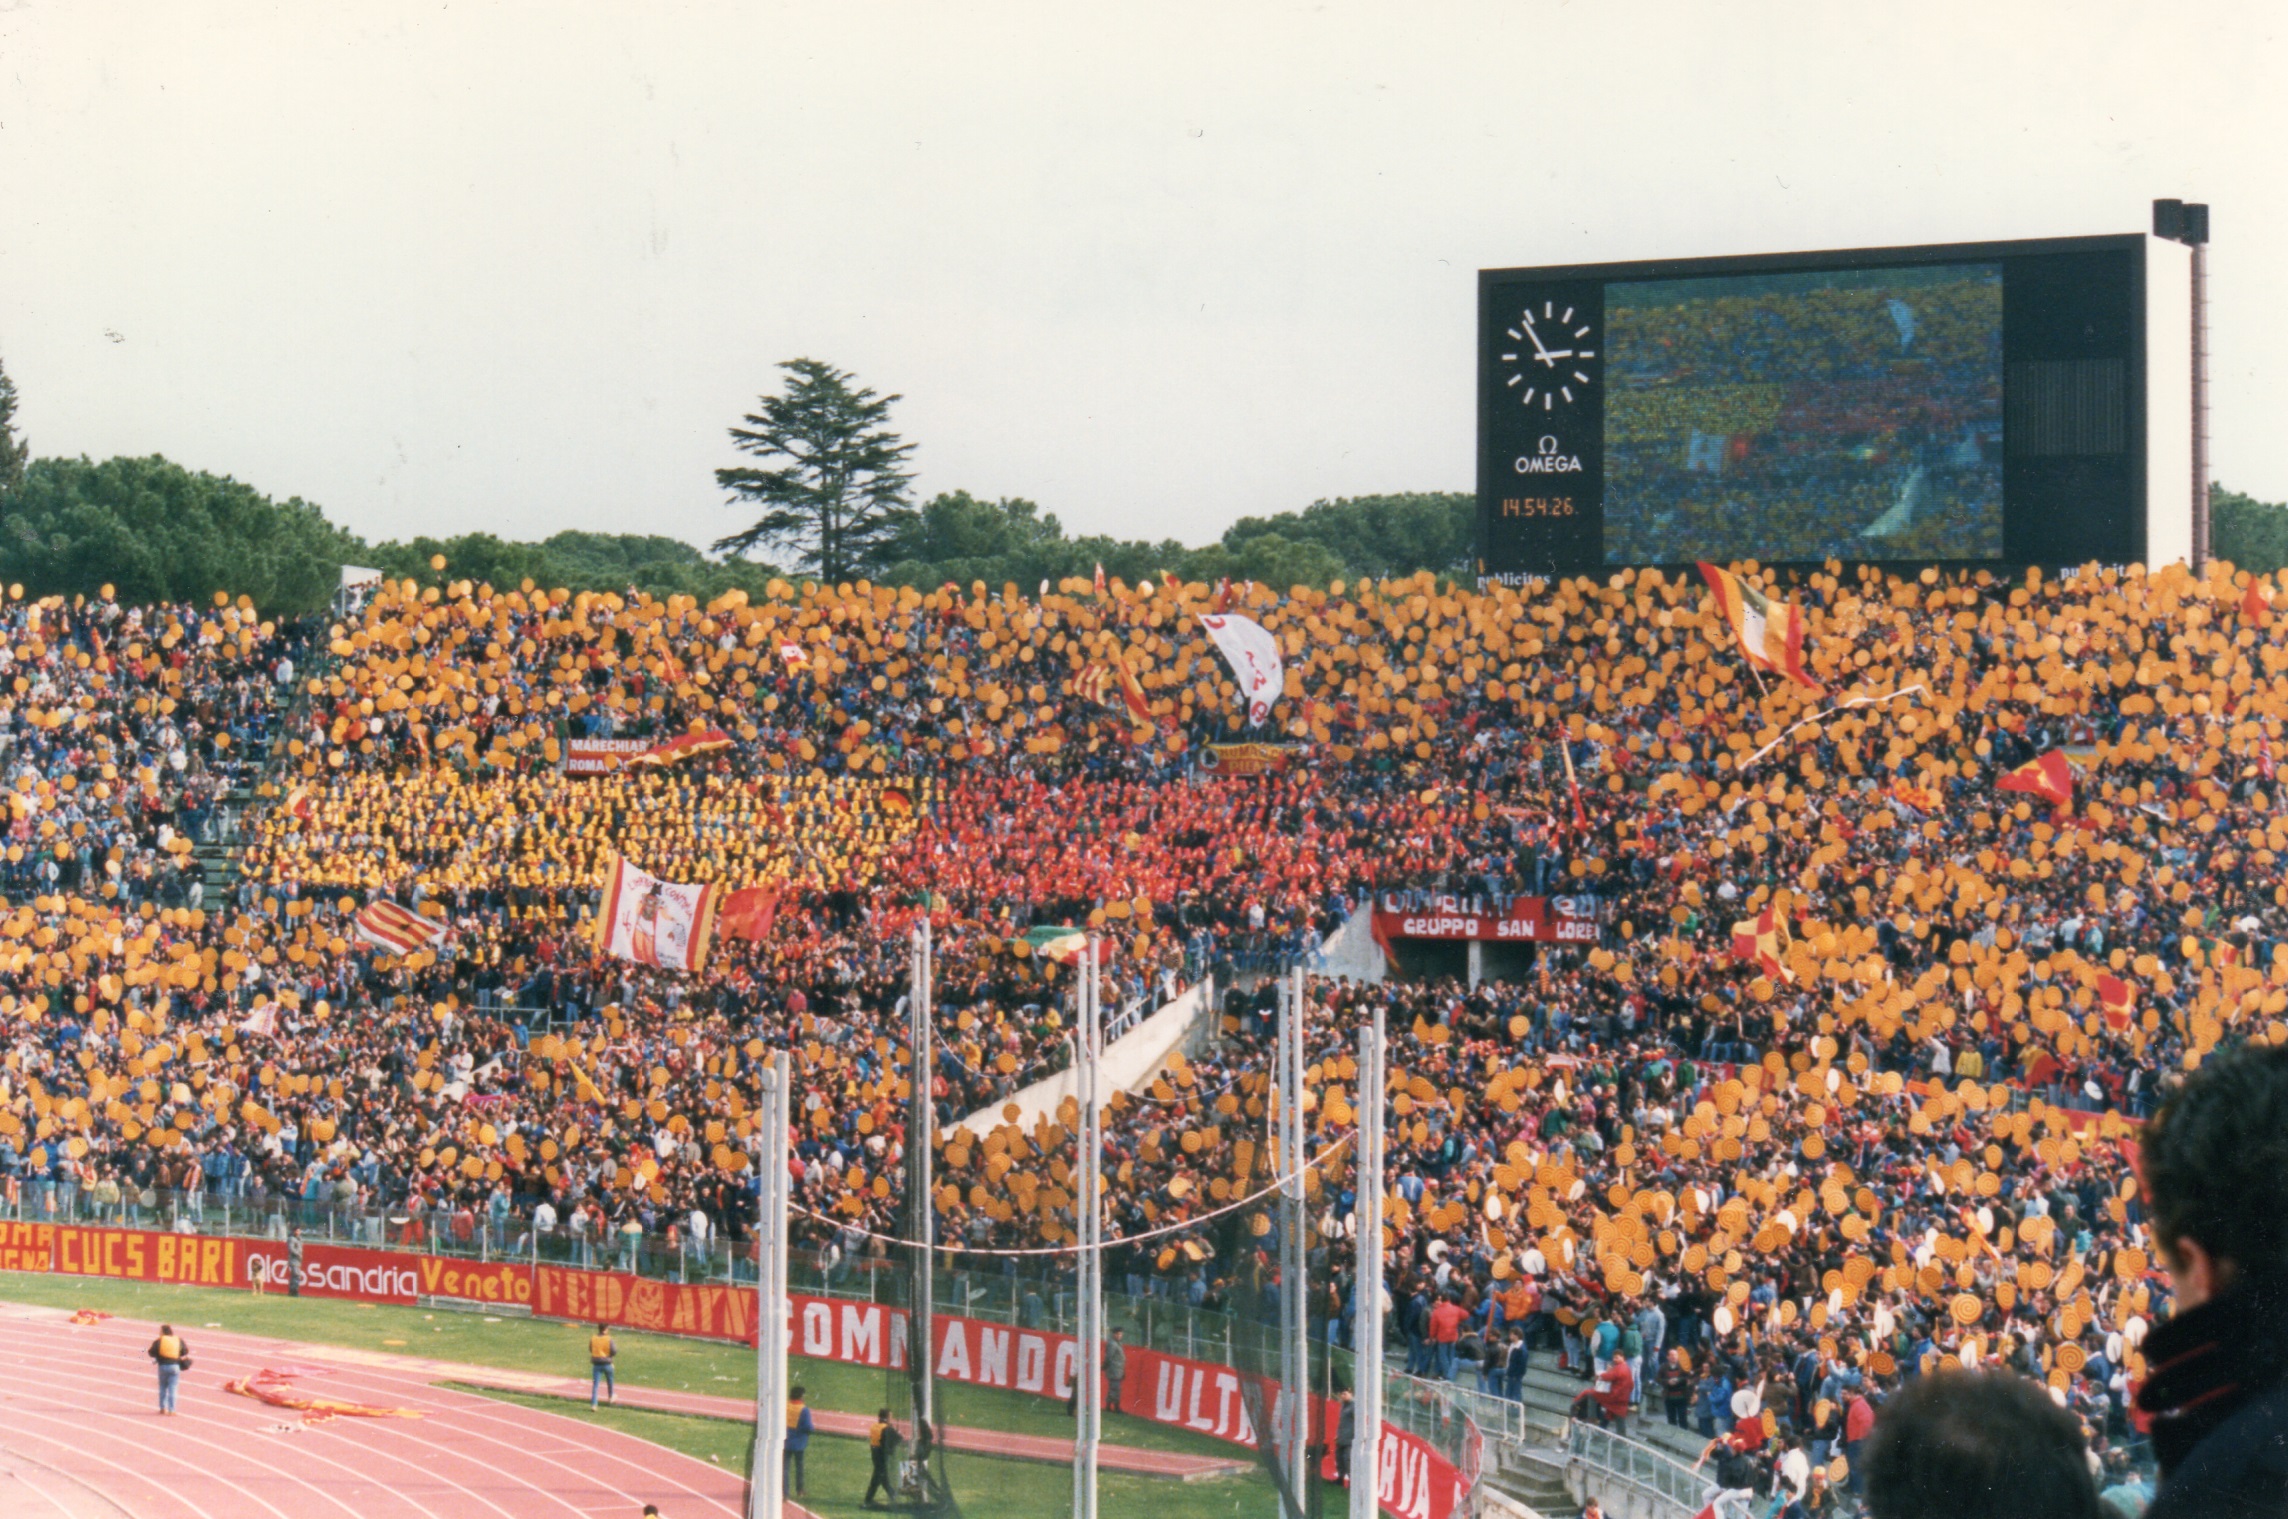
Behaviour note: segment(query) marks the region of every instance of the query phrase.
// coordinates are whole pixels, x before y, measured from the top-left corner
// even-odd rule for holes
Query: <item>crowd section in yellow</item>
[[[564,1241],[602,1262],[747,1238],[756,1064],[787,1048],[799,1086],[798,1199],[805,1242],[849,1261],[901,1233],[907,1098],[924,1079],[944,1122],[1000,1103],[1065,1058],[1069,973],[1033,951],[1042,927],[1095,926],[1111,947],[1116,1004],[1149,1003],[1214,968],[1221,1038],[1117,1106],[1107,1139],[1114,1283],[1253,1312],[1270,1301],[1267,991],[1230,989],[1278,961],[1311,959],[1352,910],[1383,892],[1579,898],[1599,926],[1595,944],[1547,947],[1506,984],[1311,985],[1311,1193],[1326,1309],[1346,1290],[1357,1023],[1380,1002],[1396,1030],[1387,1274],[1420,1365],[1438,1367],[1430,1308],[1451,1299],[1483,1345],[1527,1324],[1589,1343],[1656,1308],[1694,1358],[1686,1382],[1756,1379],[1803,1350],[1860,1386],[1936,1356],[2025,1365],[2108,1424],[2163,1300],[2123,1139],[2170,1081],[2224,1043],[2288,1035],[2278,743],[2288,657],[2232,572],[1781,574],[1741,565],[1747,583],[1803,609],[1810,687],[1757,681],[1698,581],[1642,570],[1518,591],[1406,581],[1274,592],[1270,587],[792,588],[711,603],[399,582],[335,626],[269,629],[237,611],[132,614],[204,652],[148,675],[108,636],[131,613],[11,603],[10,806],[28,845],[115,836],[124,864],[30,881],[0,922],[0,1172],[16,1217],[170,1223],[209,1203],[380,1221],[397,1241]],[[990,1249],[1054,1250],[1074,1239],[1070,1112],[944,1138],[935,1206],[960,1262],[998,1270]],[[233,722],[269,752],[233,891],[196,900],[135,885],[135,853],[193,831],[191,790],[114,785],[130,746],[184,713],[185,772],[233,752]],[[663,877],[780,892],[767,937],[723,941],[692,977],[598,957],[590,927],[599,875],[614,853]],[[1258,619],[1282,650],[1284,695],[1259,729],[1197,620],[1216,607]],[[905,930],[927,915],[939,941],[940,1053],[918,1074],[904,1043]],[[576,743],[719,730],[731,744],[668,767],[560,774]],[[437,945],[393,954],[360,942],[356,912],[386,898],[439,925]],[[1292,745],[1297,763],[1241,776],[1201,766],[1205,746],[1239,737]],[[2053,751],[2075,767],[2066,807],[2002,789],[2003,776]],[[1130,670],[1154,718],[1137,724],[1099,668]]]

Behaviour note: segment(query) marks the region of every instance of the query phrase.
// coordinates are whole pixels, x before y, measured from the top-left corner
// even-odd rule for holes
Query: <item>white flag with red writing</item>
[[[1283,658],[1277,641],[1264,627],[1247,617],[1235,614],[1209,613],[1199,619],[1231,667],[1240,690],[1249,703],[1249,723],[1261,724],[1269,718],[1274,703],[1283,695]]]

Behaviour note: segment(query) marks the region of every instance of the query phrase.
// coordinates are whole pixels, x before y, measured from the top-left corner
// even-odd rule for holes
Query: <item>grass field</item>
[[[1275,1514],[1277,1506],[1267,1479],[1260,1475],[1189,1483],[1106,1472],[1099,1479],[1099,1510],[1110,1519],[1241,1519]],[[966,1514],[1013,1519],[1065,1519],[1071,1512],[1071,1473],[1069,1467],[958,1455],[951,1457],[950,1476]],[[608,1408],[591,1411],[584,1402],[468,1387],[484,1395],[599,1423],[745,1473],[751,1446],[751,1425]],[[820,1436],[813,1439],[807,1457],[805,1506],[824,1519],[854,1519],[869,1512],[861,1503],[870,1472],[869,1453],[861,1440]],[[1321,1512],[1332,1517],[1345,1511],[1332,1501]]]
[[[171,1322],[193,1337],[201,1327],[531,1373],[585,1378],[587,1326],[546,1321],[46,1274],[0,1273],[0,1300]],[[754,1354],[740,1346],[615,1330],[620,1384],[752,1398],[755,1386]],[[1107,1519],[1227,1519],[1276,1513],[1276,1499],[1262,1474],[1192,1483],[1107,1473],[1100,1480],[1100,1506]],[[966,1512],[1008,1519],[1064,1519],[1071,1511],[1070,1471],[1062,1466],[954,1455],[950,1475]],[[467,1389],[596,1422],[744,1473],[751,1444],[752,1424],[621,1408],[590,1411],[583,1401]],[[1069,1438],[1072,1424],[1059,1405],[1037,1396],[940,1383],[941,1418],[948,1424]],[[807,1506],[826,1519],[859,1515],[870,1462],[862,1442],[821,1436],[810,1447]],[[797,1357],[790,1368],[817,1408],[868,1414],[889,1400],[886,1373]],[[1126,1416],[1107,1414],[1102,1432],[1106,1443],[1228,1457],[1230,1446]],[[1327,1514],[1342,1513],[1339,1492],[1324,1505]]]

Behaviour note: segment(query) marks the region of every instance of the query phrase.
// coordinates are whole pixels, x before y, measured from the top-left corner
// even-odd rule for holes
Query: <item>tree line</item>
[[[871,579],[889,585],[1034,584],[1103,570],[1131,581],[1170,572],[1188,580],[1251,579],[1281,585],[1467,568],[1474,522],[1471,498],[1458,494],[1393,495],[1317,503],[1303,511],[1241,520],[1212,545],[1068,535],[1056,516],[1021,498],[986,501],[957,490],[914,504],[904,463],[913,450],[886,425],[889,403],[830,366],[797,359],[783,367],[789,383],[732,431],[733,446],[757,462],[717,472],[731,502],[756,509],[753,522],[705,550],[670,536],[566,531],[535,542],[484,532],[370,543],[297,496],[279,502],[245,482],[187,468],[162,457],[34,458],[16,425],[17,391],[0,368],[0,580],[35,594],[95,595],[104,585],[128,602],[206,600],[217,592],[250,596],[263,611],[292,616],[326,606],[347,564],[426,584],[455,580],[692,595],[705,601],[737,587],[759,597],[773,578]]]
[[[1474,568],[1475,498],[1458,492],[1397,493],[1318,501],[1301,510],[1241,518],[1209,545],[1069,534],[1055,514],[1024,498],[982,499],[959,489],[914,502],[908,465],[914,449],[889,424],[894,395],[880,395],[833,366],[801,358],[780,366],[785,382],[729,432],[745,462],[716,471],[717,482],[747,522],[705,550],[670,536],[563,531],[541,541],[512,541],[487,532],[369,543],[297,496],[278,502],[250,485],[153,457],[35,458],[15,425],[16,389],[0,369],[0,584],[20,584],[29,595],[113,593],[130,602],[205,600],[217,592],[248,595],[265,611],[291,616],[325,607],[346,564],[428,584],[452,580],[713,597],[737,588],[759,597],[773,578],[1024,588],[1104,572],[1132,583],[1170,573],[1186,581],[1249,580],[1282,587],[1430,572],[1464,578]],[[2216,487],[2213,540],[2218,556],[2266,573],[2288,566],[2288,508]]]

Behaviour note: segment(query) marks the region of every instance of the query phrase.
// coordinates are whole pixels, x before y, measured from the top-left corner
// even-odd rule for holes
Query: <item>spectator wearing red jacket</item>
[[[1600,1425],[1625,1434],[1628,1415],[1634,1399],[1634,1379],[1625,1357],[1615,1354],[1590,1388],[1579,1394],[1574,1400],[1571,1411],[1574,1418],[1588,1418]]]
[[[1455,1376],[1457,1345],[1466,1315],[1460,1304],[1450,1296],[1442,1296],[1430,1311],[1429,1332],[1437,1375],[1443,1379],[1450,1380]]]
[[[1849,1467],[1850,1488],[1854,1493],[1861,1492],[1863,1483],[1863,1466],[1860,1453],[1875,1424],[1875,1409],[1863,1392],[1857,1392],[1849,1400],[1845,1415],[1843,1448]]]

